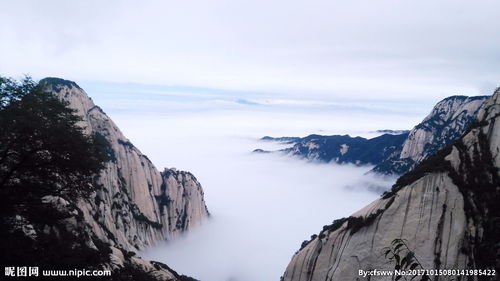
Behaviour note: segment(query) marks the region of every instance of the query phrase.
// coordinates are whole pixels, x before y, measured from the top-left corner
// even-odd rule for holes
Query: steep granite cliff
[[[284,274],[282,280],[290,281],[337,280],[393,280],[395,277],[373,276],[359,276],[359,270],[395,270],[395,263],[387,258],[384,254],[395,239],[404,239],[410,251],[414,253],[423,269],[498,269],[500,265],[500,246],[497,241],[500,236],[500,171],[500,89],[480,108],[478,119],[461,138],[439,151],[433,156],[421,162],[410,172],[401,177],[389,192],[350,217],[337,220],[331,225],[325,226],[321,232],[303,243],[302,247],[293,257]],[[431,280],[496,280],[494,276],[475,276],[463,277],[443,276],[431,276]]]
[[[37,83],[28,77],[20,82],[7,78],[0,77],[0,91],[4,99],[0,111],[3,131],[0,140],[2,155],[0,163],[1,187],[0,251],[5,254],[0,256],[0,264],[13,267],[36,266],[41,270],[64,269],[108,270],[112,275],[95,280],[158,280],[181,281],[194,279],[178,274],[167,266],[158,262],[144,260],[136,255],[136,251],[159,241],[172,239],[198,225],[209,215],[203,197],[203,190],[194,176],[188,172],[169,169],[159,172],[147,157],[140,152],[121,132],[113,122],[86,94],[76,83],[56,78],[46,78]]]
[[[410,170],[415,164],[432,155],[461,136],[475,119],[480,108],[487,98],[486,96],[477,96],[473,97],[459,96],[451,96],[439,102],[425,119],[411,130],[399,151],[376,166],[373,171],[386,174],[402,174]]]
[[[93,200],[78,203],[83,212],[86,222],[92,226],[92,231],[103,241],[130,251],[136,250],[153,245],[156,241],[172,239],[181,233],[199,224],[209,215],[203,197],[203,190],[194,176],[187,172],[181,172],[174,169],[166,169],[161,173],[156,169],[149,159],[138,150],[122,133],[114,123],[87,95],[75,82],[54,78],[46,78],[39,82],[63,100],[83,118],[81,126],[85,128],[87,132],[96,132],[106,139],[111,145],[113,160],[108,163],[99,178],[99,183],[103,186],[95,193]]]

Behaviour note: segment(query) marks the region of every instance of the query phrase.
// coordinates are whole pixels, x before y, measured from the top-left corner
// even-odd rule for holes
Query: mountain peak
[[[88,220],[98,234],[105,233],[101,229],[99,222],[106,222],[105,228],[115,234],[111,239],[105,235],[98,236],[104,241],[111,241],[128,250],[135,250],[155,243],[155,241],[175,238],[183,231],[190,229],[201,222],[208,215],[201,190],[201,186],[191,174],[183,174],[173,178],[169,177],[163,177],[150,160],[126,138],[118,127],[92,100],[85,91],[74,82],[59,78],[50,77],[40,80],[40,85],[47,91],[51,92],[73,109],[83,119],[79,124],[88,134],[97,133],[109,142],[117,160],[107,164],[106,172],[101,173],[100,180],[108,193],[98,192],[100,200],[105,203],[108,209],[103,211],[90,203],[82,206],[90,215]],[[168,221],[177,221],[179,216],[185,217],[185,223],[179,226],[171,225]],[[121,212],[120,208],[127,208],[130,212]],[[93,221],[93,216],[98,217],[98,221]],[[184,192],[185,196],[179,195],[180,191]],[[175,204],[169,201],[175,199]],[[180,188],[171,188],[173,185]]]
[[[53,88],[58,87],[56,88],[61,88],[61,86],[65,86],[71,88],[75,87],[76,88],[82,90],[82,89],[78,84],[73,81],[67,80],[61,78],[55,77],[47,77],[39,81],[39,84],[46,86],[52,86]]]
[[[407,140],[403,145],[400,157],[402,159],[409,158],[416,162],[420,161],[428,156],[433,154],[443,146],[443,144],[449,143],[460,136],[474,120],[477,115],[480,108],[489,97],[487,96],[476,96],[472,97],[464,96],[451,96],[438,103],[427,117],[411,131]]]

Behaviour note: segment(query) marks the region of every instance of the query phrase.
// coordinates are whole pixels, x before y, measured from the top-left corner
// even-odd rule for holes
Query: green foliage
[[[500,203],[500,185],[499,168],[495,165],[493,155],[491,154],[488,136],[480,130],[475,130],[479,141],[472,147],[466,147],[464,143],[460,142],[455,145],[460,153],[461,165],[458,171],[451,171],[450,176],[463,194],[464,200],[464,207],[467,218],[474,223],[477,228],[482,230],[481,238],[472,236],[467,237],[469,249],[462,249],[471,254],[474,258],[477,268],[498,268],[500,264],[500,245],[497,238],[500,237]],[[472,150],[472,155],[468,152]]]
[[[128,149],[133,149],[134,147],[132,143],[130,141],[126,140],[127,141],[119,139],[118,138],[118,143],[124,146],[125,147],[130,148]]]
[[[410,250],[405,239],[395,239],[391,242],[391,246],[383,249],[384,253],[384,257],[395,264],[394,270],[405,270],[403,271],[419,269],[423,270],[423,267],[416,257],[414,252]],[[421,276],[416,275],[414,276],[407,276],[397,275],[394,280],[396,281],[402,278],[406,280],[413,280],[418,277],[421,277],[420,281],[427,281],[431,279],[425,274]]]
[[[93,241],[97,248],[95,249],[89,247],[83,243],[83,237],[79,236],[85,231],[77,224],[75,229],[68,229],[53,221],[48,226],[52,227],[49,233],[44,232],[42,228],[44,224],[34,223],[33,225],[37,235],[36,239],[32,239],[28,237],[18,228],[13,228],[11,223],[2,218],[0,221],[0,239],[1,237],[0,250],[3,253],[9,253],[0,256],[0,264],[40,266],[39,267],[47,269],[52,269],[56,264],[58,269],[67,269],[82,268],[97,269],[97,264],[109,261],[109,247],[94,237]],[[36,220],[36,218],[32,218],[32,222]]]
[[[107,162],[111,161],[112,162],[116,162],[116,156],[114,150],[113,150],[111,145],[107,139],[101,133],[97,132],[92,135],[92,141],[98,150],[98,153],[102,156],[103,160]]]
[[[83,216],[75,204],[77,198],[88,196],[94,190],[96,177],[108,158],[106,152],[110,145],[97,136],[85,134],[78,124],[81,119],[52,93],[45,91],[46,83],[38,84],[28,77],[20,81],[0,76],[0,145],[0,210],[2,214],[0,221],[0,252],[9,254],[3,255],[1,264],[20,265],[24,264],[35,265],[45,268],[52,268],[56,263],[59,269],[73,269],[77,267],[96,268],[97,264],[108,261],[109,249],[99,239],[92,239],[97,249],[89,247],[83,242],[90,240],[90,234],[82,222]],[[60,211],[49,204],[42,204],[41,199],[45,194],[71,199],[66,207],[77,212]],[[36,232],[36,238],[29,237],[21,230],[28,225]],[[75,224],[69,224],[65,219],[71,219]],[[23,219],[19,222],[15,222],[19,218]]]
[[[96,176],[103,167],[105,162],[111,158],[109,144],[104,138],[97,135],[87,135],[77,123],[82,119],[63,102],[51,93],[44,90],[44,86],[36,83],[28,77],[19,82],[9,78],[0,77],[0,95],[1,99],[0,116],[0,184],[0,198],[2,205],[21,204],[29,198],[40,198],[45,195],[56,195],[71,199],[88,196],[94,189]]]
[[[347,231],[349,230],[350,235],[352,235],[364,227],[367,227],[374,223],[379,216],[386,210],[391,206],[395,199],[394,197],[390,198],[382,209],[379,209],[365,217],[360,216],[356,217],[351,216],[351,217],[337,219],[333,221],[331,225],[324,225],[322,231],[317,236],[316,234],[312,235],[310,240],[305,240],[303,241],[299,250],[301,250],[305,247],[316,238],[323,239],[332,232],[335,231],[344,225],[345,222],[347,222],[345,229]]]
[[[498,174],[498,168],[493,161],[493,157],[490,150],[489,137],[479,129],[489,125],[491,121],[481,120],[472,124],[466,133],[470,133],[477,136],[479,142],[466,145],[460,138],[418,165],[410,172],[401,177],[389,192],[383,194],[383,198],[391,198],[402,188],[414,182],[420,178],[430,173],[446,172],[463,195],[464,201],[464,210],[469,223],[473,223],[476,229],[481,229],[481,236],[473,235],[466,235],[466,241],[461,249],[462,253],[467,254],[470,258],[468,266],[478,268],[497,268],[500,264],[500,245],[497,240],[500,235],[500,189],[500,178]],[[451,153],[453,147],[459,152],[460,164],[457,170],[451,166],[450,162],[444,158]],[[435,265],[439,264],[440,260],[436,258]]]
[[[386,210],[391,206],[395,199],[394,200],[394,197],[390,198],[382,209],[379,209],[365,217],[359,216],[361,217],[348,217],[347,220],[348,223],[346,229],[350,229],[350,235],[352,235],[361,229],[361,228],[369,226],[374,223],[377,218]]]
[[[320,231],[320,236],[321,238],[325,236],[326,234],[334,231],[340,228],[344,223],[347,219],[348,218],[341,218],[333,221],[332,224],[323,226],[323,228],[321,232]]]
[[[301,244],[300,250],[302,250],[304,248],[315,239],[318,238],[318,235],[314,234],[312,236],[311,234],[310,240],[304,240]],[[321,236],[320,240],[322,238]]]
[[[0,76],[0,110],[2,110],[7,106],[13,102],[18,101],[23,97],[30,93],[36,86],[36,82],[33,81],[30,77],[26,77],[19,82],[13,79],[5,77]]]
[[[440,150],[435,154],[426,159],[421,162],[409,172],[400,177],[392,187],[391,190],[387,191],[382,194],[382,199],[387,199],[393,197],[399,190],[408,185],[413,183],[419,179],[430,173],[446,172],[452,170],[451,165],[448,161],[444,159],[447,155],[451,153],[452,148],[458,141],[448,145],[444,148]]]
[[[21,81],[0,77],[0,150],[0,210],[2,214],[0,221],[0,252],[5,254],[0,256],[0,264],[38,266],[44,269],[73,269],[78,268],[101,269],[104,264],[109,264],[111,251],[109,245],[95,236],[89,227],[76,203],[81,197],[86,198],[99,187],[96,182],[98,176],[107,161],[117,161],[114,152],[105,136],[100,134],[87,134],[79,125],[82,119],[71,109],[54,95],[52,91],[59,92],[65,87],[79,88],[75,83],[55,78],[44,79],[38,84],[28,77]],[[83,280],[156,280],[155,275],[129,263],[125,267],[115,270],[110,277],[79,278]],[[130,208],[134,217],[152,227],[161,228],[161,224],[149,220],[135,205]],[[41,198],[46,195],[61,197],[69,202],[56,207],[49,203],[43,203]],[[93,215],[110,240],[117,241],[113,233],[100,221],[97,212]],[[176,279],[189,281],[196,280],[173,272]],[[135,254],[131,252],[124,252],[125,259],[129,261]],[[120,170],[119,174],[120,184],[126,184]],[[101,195],[95,197],[96,206],[102,201]],[[154,263],[156,270],[167,266]],[[170,199],[165,197],[162,202],[168,205]],[[29,237],[25,232],[26,228],[31,230]],[[122,196],[129,196],[125,193],[118,193]],[[123,144],[132,147],[130,143]]]

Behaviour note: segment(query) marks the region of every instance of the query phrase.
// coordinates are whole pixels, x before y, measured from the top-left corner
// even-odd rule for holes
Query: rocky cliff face
[[[445,99],[437,104],[429,115],[418,125],[411,131],[407,139],[404,143],[401,153],[400,158],[410,158],[417,162],[436,152],[439,148],[444,146],[451,140],[458,138],[465,131],[477,114],[479,109],[487,98],[482,96],[478,97],[453,96]]]
[[[415,164],[432,155],[445,146],[461,136],[475,119],[480,108],[487,98],[486,96],[469,97],[463,96],[451,96],[439,102],[425,119],[411,130],[399,151],[388,158],[375,167],[373,171],[386,174],[402,174],[410,170]]]
[[[0,255],[0,264],[16,266],[35,265],[43,269],[71,269],[78,268],[111,270],[113,275],[98,280],[163,280],[176,281],[195,280],[178,274],[167,266],[158,262],[142,260],[134,252],[158,241],[172,239],[198,225],[209,215],[203,197],[203,190],[194,176],[188,172],[169,169],[159,172],[147,157],[140,152],[121,132],[111,119],[95,104],[78,85],[73,82],[55,78],[48,78],[40,81],[37,87],[31,79],[21,85],[27,92],[19,100],[7,105],[14,111],[2,111],[3,124],[13,124],[10,132],[2,137],[3,157],[14,155],[2,163],[3,176],[3,184],[23,162],[28,167],[12,177],[8,185],[2,186],[2,210],[4,215],[0,221],[0,248],[5,255]],[[54,96],[67,103],[81,118],[77,125],[88,135],[97,150],[92,149],[81,151],[85,146],[72,145],[68,150],[56,150],[61,146],[71,144],[71,136],[82,142],[85,138],[70,119],[64,119],[62,113],[72,115]],[[105,159],[104,168],[100,165],[94,169],[88,164],[89,169],[78,174],[78,161],[92,159],[92,153],[100,154],[95,164]],[[37,179],[27,172],[48,164],[53,164],[52,170],[41,170]],[[25,157],[16,162],[16,156],[25,151],[30,155],[41,155],[42,158]],[[15,144],[23,149],[10,149]],[[49,181],[46,174],[54,171]],[[79,151],[83,153],[73,154],[68,152]],[[86,179],[79,181],[78,175]],[[17,102],[24,106],[15,107]],[[40,132],[47,133],[39,138]],[[14,128],[24,133],[19,134]]]
[[[152,245],[157,241],[171,239],[199,224],[209,215],[203,197],[203,190],[194,176],[187,172],[181,172],[174,169],[166,169],[161,173],[156,169],[149,159],[138,150],[122,133],[114,123],[87,95],[76,83],[56,78],[48,78],[40,82],[61,99],[68,102],[70,107],[76,110],[78,114],[84,118],[80,125],[88,132],[96,132],[106,139],[111,145],[112,160],[106,166],[98,178],[101,186],[91,200],[79,202],[79,207],[83,212],[85,221],[89,224],[98,238],[107,243],[130,251],[134,251]]]
[[[302,248],[294,255],[282,278],[287,281],[338,280],[393,280],[394,277],[363,277],[358,274],[358,270],[395,270],[395,264],[383,255],[394,239],[405,239],[409,250],[415,253],[423,269],[498,269],[500,265],[500,247],[497,242],[500,235],[500,208],[498,204],[500,197],[500,89],[495,94],[483,105],[478,115],[478,121],[471,126],[466,134],[452,144],[439,151],[433,156],[417,165],[412,171],[400,178],[391,191],[384,194],[381,199],[375,201],[350,217],[337,220],[331,225],[326,225],[318,235],[314,235],[311,241],[305,241]],[[432,276],[430,280],[457,280],[457,276]],[[496,280],[491,276],[471,276],[466,280]]]

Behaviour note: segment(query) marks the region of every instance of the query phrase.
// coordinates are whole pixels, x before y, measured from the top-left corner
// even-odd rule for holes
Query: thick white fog
[[[138,147],[153,161],[158,168],[173,167],[192,172],[203,186],[206,202],[212,217],[200,227],[180,239],[156,246],[141,253],[143,257],[164,262],[179,272],[206,281],[256,281],[279,280],[294,252],[298,250],[302,241],[319,232],[323,225],[330,224],[333,220],[350,214],[379,197],[379,193],[372,191],[383,187],[389,187],[394,179],[382,179],[364,175],[371,167],[313,163],[277,154],[251,154],[254,148],[277,149],[283,145],[259,141],[258,136],[306,135],[309,126],[311,133],[343,128],[343,133],[350,130],[367,135],[375,128],[401,128],[403,122],[409,122],[409,118],[393,118],[359,115],[330,115],[327,123],[326,116],[312,112],[308,115],[280,114],[258,111],[213,111],[208,112],[169,114],[140,114],[133,116],[126,114],[111,114],[125,134]],[[362,123],[362,119],[371,121]]]
[[[244,153],[213,155],[205,161],[207,170],[195,172],[206,192],[206,200],[213,217],[198,230],[177,241],[167,243],[144,252],[144,256],[150,259],[163,261],[180,272],[208,281],[233,281],[278,280],[294,252],[299,249],[301,242],[320,230],[323,225],[331,223],[333,219],[348,215],[376,198],[377,194],[364,189],[369,179],[362,174],[368,170],[349,166],[338,166],[323,164],[310,164],[281,157],[265,155],[251,155]],[[220,143],[223,147],[229,145],[244,148],[242,143],[238,144],[235,139]]]

